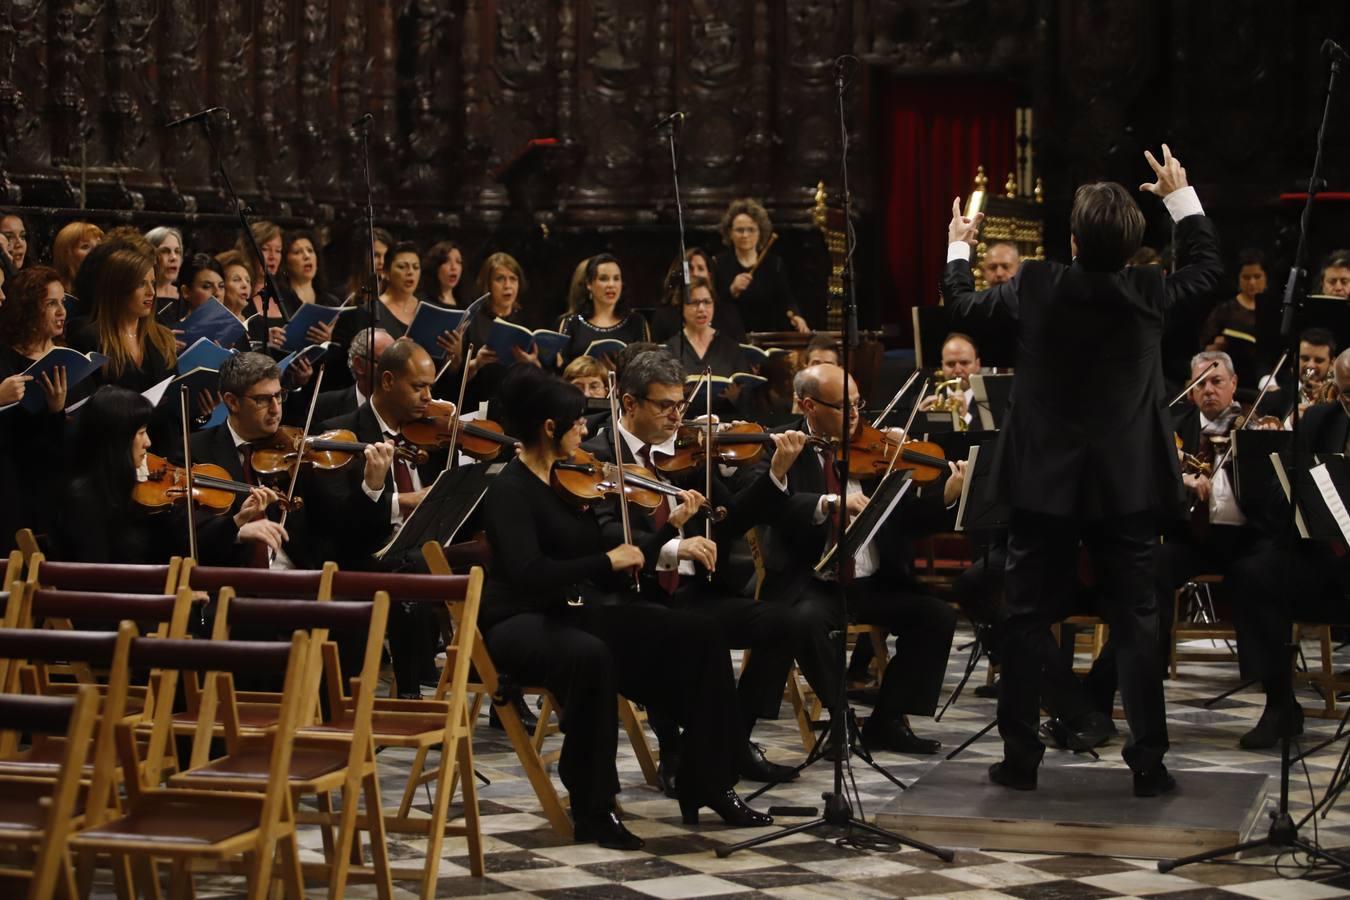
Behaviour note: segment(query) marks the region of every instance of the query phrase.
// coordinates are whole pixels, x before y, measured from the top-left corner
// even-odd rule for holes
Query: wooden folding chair
[[[5,572],[2,584],[6,590],[13,582],[22,580],[23,576],[24,562],[24,557],[20,550],[12,550],[9,555],[6,563]]]
[[[90,591],[147,594],[174,594],[178,588],[179,572],[182,560],[175,557],[166,565],[103,564],[49,561],[40,553],[34,553],[29,561],[27,580],[29,584],[42,588],[72,591]]]
[[[371,726],[376,745],[410,748],[416,754],[397,814],[386,819],[388,831],[428,836],[426,867],[417,873],[423,898],[435,897],[439,854],[445,834],[466,836],[472,875],[484,874],[483,849],[476,788],[473,778],[472,731],[468,719],[466,691],[482,585],[482,570],[475,568],[466,576],[385,575],[379,579],[399,602],[427,602],[447,605],[457,624],[446,650],[446,663],[433,699],[416,700],[377,698]],[[330,709],[339,711],[330,722],[314,730],[349,729],[353,699],[346,695],[336,652],[327,646],[325,666]],[[337,606],[348,596],[359,595],[368,585],[368,574],[348,579],[348,573],[338,573],[333,582]],[[429,819],[410,815],[417,787],[435,781]],[[462,776],[464,826],[448,825],[450,802],[458,775]],[[359,696],[371,692],[375,683],[363,680],[355,685]],[[425,763],[430,750],[439,752],[439,765],[429,768]]]
[[[364,687],[347,713],[346,728],[315,727],[306,721],[309,710],[316,709],[322,654],[312,651],[300,681],[301,726],[296,733],[288,774],[292,798],[315,795],[320,813],[297,812],[297,822],[322,824],[327,865],[306,868],[328,881],[330,897],[342,898],[350,874],[375,882],[382,897],[392,893],[375,757],[370,727],[376,683],[389,602],[382,591],[366,602],[333,603],[310,600],[236,598],[229,587],[222,590],[217,609],[217,643],[227,640],[230,628],[258,626],[281,630],[305,629],[312,649],[323,647],[332,629],[362,633],[366,638],[360,681]],[[260,790],[269,774],[272,734],[248,735],[241,733],[239,717],[224,717],[225,756],[209,759],[211,722],[217,720],[209,683],[204,696],[189,769],[169,779],[171,786],[237,790]],[[375,867],[351,869],[350,857],[358,825],[365,824],[370,832]],[[341,812],[333,814],[330,795],[341,790]],[[229,703],[219,704],[222,711],[237,709],[237,696],[231,696]],[[358,818],[360,798],[364,795],[368,815]],[[274,698],[278,711],[287,698],[283,694]]]
[[[337,568],[336,563],[328,562],[320,570],[277,570],[256,568],[200,566],[191,560],[185,560],[180,568],[179,585],[214,596],[224,587],[232,588],[237,596],[302,599],[306,598],[327,599],[331,598],[331,579]]]
[[[0,866],[0,878],[28,880],[26,896],[32,900],[46,900],[56,894],[58,886],[66,897],[79,896],[69,851],[71,833],[80,821],[78,806],[80,784],[97,718],[99,698],[93,687],[82,688],[73,698],[0,695],[0,731],[62,736],[63,753],[54,779],[0,775],[0,848],[33,854],[31,867]]]
[[[572,822],[545,767],[514,705],[502,698],[500,676],[475,623],[472,643],[471,660],[474,671],[466,685],[466,693],[473,698],[469,711],[469,727],[473,728],[484,700],[493,700],[504,730],[540,803],[543,812],[557,836],[570,840],[573,835]],[[429,542],[423,546],[423,555],[432,577],[444,577],[452,574],[439,544]],[[458,612],[452,604],[451,613],[457,635],[469,626],[454,618]],[[522,692],[535,694],[546,693],[545,689],[522,687]],[[465,779],[473,778],[471,769],[463,772]]]
[[[247,896],[252,900],[264,900],[270,891],[276,859],[280,853],[279,875],[288,897],[299,900],[304,894],[294,816],[288,782],[309,644],[308,636],[298,631],[289,643],[229,642],[169,639],[133,640],[129,664],[134,668],[154,668],[166,673],[156,705],[172,707],[179,671],[210,672],[208,702],[214,704],[218,697],[226,707],[227,720],[234,720],[231,675],[248,671],[284,671],[282,715],[272,730],[266,780],[257,792],[204,790],[159,786],[155,762],[163,757],[171,732],[168,716],[156,716],[143,769],[131,729],[119,725],[117,745],[124,771],[144,771],[141,779],[128,779],[125,811],[100,825],[84,829],[70,842],[74,850],[111,855],[115,866],[130,864],[138,879],[151,891],[157,859],[170,860],[174,896],[191,896],[193,861],[238,861],[247,877]]]

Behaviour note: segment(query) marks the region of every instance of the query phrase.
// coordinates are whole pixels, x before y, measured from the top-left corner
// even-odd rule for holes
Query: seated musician
[[[778,783],[796,775],[791,768],[771,763],[749,738],[761,710],[778,702],[793,656],[809,647],[810,629],[778,606],[739,595],[732,587],[709,583],[707,572],[717,573],[719,558],[726,559],[728,546],[754,523],[767,521],[780,512],[785,499],[783,474],[795,456],[792,445],[803,437],[799,434],[778,436],[770,472],[752,480],[748,486],[733,494],[714,473],[712,504],[727,508],[727,517],[715,525],[713,541],[704,536],[706,514],[702,511],[670,528],[675,519],[667,506],[658,507],[652,515],[632,517],[633,539],[642,541],[654,534],[667,535],[647,557],[643,572],[642,598],[711,619],[730,647],[753,649],[739,683],[741,738],[734,761],[742,778]],[[641,353],[626,362],[618,384],[620,412],[618,430],[625,461],[651,470],[659,480],[666,480],[652,457],[672,454],[686,405],[683,394],[684,368],[664,350]],[[610,542],[620,536],[622,524],[616,502],[597,504],[595,515]],[[606,461],[614,461],[613,434],[607,431],[585,443],[585,449]],[[662,759],[677,757],[681,751],[658,717],[653,726],[662,744]],[[704,470],[700,465],[689,486],[704,485]]]
[[[1301,734],[1304,715],[1293,694],[1291,680],[1292,664],[1286,644],[1293,621],[1346,623],[1345,604],[1350,584],[1350,555],[1324,542],[1299,540],[1291,552],[1274,542],[1233,562],[1228,581],[1242,677],[1259,679],[1266,695],[1265,706],[1257,724],[1240,739],[1243,749],[1269,749],[1283,736]],[[1313,405],[1300,422],[1296,437],[1295,453],[1350,453],[1350,349],[1339,354],[1333,365],[1333,378],[1339,390],[1338,402]],[[1281,494],[1270,519],[1286,528],[1288,512]]]
[[[1300,417],[1314,404],[1330,399],[1328,392],[1334,385],[1331,372],[1332,364],[1337,352],[1335,337],[1328,329],[1316,327],[1306,329],[1300,334],[1299,345],[1298,372],[1300,389],[1298,395]],[[1292,410],[1286,410],[1285,428],[1291,427]]]
[[[194,433],[190,439],[192,463],[209,463],[223,468],[232,480],[253,485],[265,481],[253,471],[252,455],[255,445],[271,440],[281,426],[284,395],[276,362],[262,353],[248,352],[235,355],[221,364],[219,375],[222,401],[228,409],[228,419],[221,425]],[[308,465],[299,467],[295,492],[305,505],[287,514],[282,545],[268,560],[268,555],[256,555],[247,562],[256,567],[317,569],[333,556],[330,545],[318,538],[307,525],[313,516],[321,520],[333,517],[349,518],[364,513],[371,518],[378,515],[375,506],[337,506],[338,491],[323,489],[323,482],[339,483],[343,476],[338,472],[315,473]],[[286,496],[290,479],[283,474],[268,485],[280,496]],[[275,523],[280,517],[275,506],[269,508],[268,517]]]
[[[1158,604],[1160,648],[1166,658],[1170,648],[1174,591],[1192,577],[1202,573],[1222,573],[1230,585],[1233,561],[1263,550],[1269,539],[1271,524],[1264,519],[1260,505],[1250,500],[1245,508],[1237,502],[1233,474],[1235,462],[1231,454],[1221,470],[1211,473],[1196,472],[1194,464],[1182,466],[1190,523],[1174,522],[1164,528],[1164,539],[1158,550],[1155,585]],[[1190,368],[1194,379],[1214,360],[1220,363],[1190,393],[1191,404],[1172,420],[1184,455],[1212,466],[1225,455],[1241,407],[1233,400],[1238,381],[1228,354],[1221,351],[1204,351],[1194,356]]]
[[[1327,257],[1323,265],[1320,280],[1320,293],[1324,295],[1350,299],[1350,250],[1343,249],[1334,251]]]
[[[567,365],[563,373],[564,380],[580,389],[587,398],[602,399],[608,397],[607,378],[608,369],[602,361],[586,356],[578,356]]]
[[[970,384],[970,376],[981,372],[981,364],[979,354],[973,339],[957,331],[947,335],[941,350],[941,378],[948,381],[959,379],[960,393],[959,397],[960,411],[966,424],[970,425],[974,419],[973,405],[974,401],[974,392]],[[934,394],[921,401],[921,409],[929,409],[939,398]]]
[[[747,331],[772,332],[791,329],[804,333],[811,331],[797,306],[782,253],[766,254],[774,230],[764,205],[753,199],[741,198],[732,201],[722,217],[720,229],[726,249],[715,258],[713,266],[717,296],[730,307],[738,307]],[[728,327],[719,319],[721,329]]]
[[[372,554],[389,542],[427,493],[439,473],[445,469],[446,451],[432,452],[425,463],[417,465],[393,453],[394,445],[400,441],[404,424],[424,417],[437,371],[428,352],[409,338],[395,340],[378,358],[373,393],[357,411],[325,421],[319,430],[344,429],[352,432],[366,447],[367,464],[363,470],[352,466],[343,495],[359,510],[373,503],[381,512],[369,517],[362,511],[354,516],[324,522],[322,526],[337,549],[339,567],[371,571],[381,566]],[[420,697],[419,682],[436,683],[438,679],[434,664],[434,640],[439,633],[427,607],[395,604],[390,613],[389,640],[399,697]]]
[[[801,352],[801,368],[823,364],[840,365],[840,360],[839,346],[835,338],[825,334],[815,334]]]
[[[161,510],[142,506],[133,501],[133,488],[145,478],[150,439],[146,430],[154,410],[149,401],[135,392],[113,385],[103,385],[77,412],[72,440],[68,482],[53,534],[53,558],[77,562],[163,564],[175,555],[186,556],[189,550],[186,504],[180,500]],[[252,555],[247,543],[258,543],[275,550],[286,537],[284,531],[263,517],[266,506],[275,500],[275,493],[262,487],[255,489],[233,514],[215,515],[199,507],[194,510],[200,563],[231,566]]]
[[[847,589],[849,612],[855,621],[882,625],[897,636],[896,653],[885,670],[876,709],[863,728],[863,739],[869,747],[903,753],[934,754],[941,744],[915,735],[908,721],[909,714],[932,715],[940,694],[955,626],[956,614],[947,604],[922,592],[909,571],[913,553],[902,533],[908,519],[918,520],[927,507],[936,506],[937,517],[944,512],[938,498],[907,497],[873,542],[863,547],[856,556],[854,577]],[[783,605],[805,614],[816,625],[812,638],[816,649],[800,660],[804,674],[820,698],[836,698],[841,687],[836,643],[830,633],[844,627],[836,582],[813,571],[831,536],[831,518],[841,490],[830,455],[815,448],[802,453],[788,472],[789,502],[762,536],[767,571],[760,592],[769,605]],[[859,403],[856,385],[851,380],[846,394],[843,369],[823,364],[800,371],[794,384],[808,434],[836,441],[841,437],[844,402]],[[856,515],[868,503],[864,486],[851,478],[848,493],[849,515]]]
[[[393,343],[394,338],[382,328],[375,328],[374,333],[374,354],[370,352],[371,329],[362,329],[354,333],[347,351],[347,364],[353,383],[347,387],[320,392],[314,412],[314,422],[320,423],[339,416],[352,414],[367,401],[373,392],[376,366],[371,364]],[[285,424],[302,425],[308,410],[309,392],[304,390],[287,402],[283,420]]]
[[[487,647],[498,667],[517,684],[543,685],[556,695],[562,707],[563,742],[558,771],[570,795],[576,840],[622,850],[640,849],[644,842],[626,829],[616,813],[617,692],[672,717],[685,728],[688,739],[680,757],[677,783],[680,808],[686,824],[696,823],[700,806],[711,807],[726,824],[744,827],[770,824],[771,818],[747,807],[736,793],[738,747],[745,743],[737,719],[729,650],[719,634],[698,617],[645,602],[645,595],[611,604],[589,601],[575,605],[582,581],[619,594],[631,590],[633,573],[691,518],[701,498],[693,492],[683,493],[663,527],[632,538],[642,546],[607,538],[594,514],[561,497],[549,484],[554,463],[569,458],[586,436],[583,394],[558,378],[522,365],[501,386],[505,427],[522,441],[521,451],[491,483],[482,505],[493,560],[484,588],[480,624]]]
[[[998,240],[988,243],[981,264],[981,270],[987,287],[1011,281],[1020,269],[1020,252],[1013,241]]]

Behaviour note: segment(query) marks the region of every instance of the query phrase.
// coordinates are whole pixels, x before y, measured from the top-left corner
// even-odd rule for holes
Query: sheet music
[[[955,530],[962,533],[965,529],[965,514],[974,474],[980,447],[979,445],[972,445],[968,454],[966,471],[967,475],[963,482],[955,524]]]
[[[889,518],[901,499],[913,484],[913,480],[909,473],[902,470],[887,475],[872,496],[873,500],[882,493],[888,479],[901,477],[905,479],[900,487],[879,514],[871,502],[846,526],[843,538],[827,551],[815,566],[816,573],[824,573],[829,568],[840,545],[851,541],[855,527],[865,528],[863,539],[856,545],[855,556],[873,540],[883,523]],[[864,516],[871,517],[870,522],[861,522]]]
[[[1310,469],[1310,474],[1346,542],[1350,544],[1350,514],[1347,510],[1336,488],[1324,462]]]

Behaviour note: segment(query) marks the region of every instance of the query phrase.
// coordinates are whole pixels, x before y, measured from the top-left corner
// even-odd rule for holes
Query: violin
[[[407,441],[419,447],[437,447],[446,446],[453,440],[463,453],[477,460],[484,461],[494,459],[504,447],[515,447],[519,443],[517,439],[505,434],[502,426],[490,420],[465,421],[458,417],[455,404],[448,401],[432,401],[428,408],[429,416],[403,425],[402,434]]]
[[[550,483],[561,496],[578,506],[584,507],[605,497],[619,495],[619,467],[612,463],[601,462],[592,453],[577,449],[568,460],[555,463],[550,474]],[[650,513],[666,502],[665,497],[683,494],[679,488],[657,479],[651,471],[635,465],[624,464],[623,468],[624,498]],[[708,511],[712,520],[721,522],[728,513],[724,507],[714,507],[705,499],[702,508]]]
[[[773,436],[765,431],[761,425],[751,422],[736,422],[717,426],[713,434],[714,462],[723,465],[738,467],[758,461],[762,456],[765,446],[773,446]],[[668,454],[655,448],[651,451],[652,462],[658,471],[670,475],[678,475],[690,472],[706,464],[706,424],[687,422],[680,427],[675,440],[674,453]],[[808,445],[829,446],[822,438],[808,438]]]
[[[1213,469],[1211,463],[1203,460],[1197,455],[1183,452],[1184,443],[1182,438],[1179,434],[1174,432],[1175,447],[1181,456],[1181,470],[1183,475],[1187,475],[1212,477]]]
[[[336,429],[306,438],[302,429],[292,426],[281,426],[273,437],[255,443],[251,452],[251,464],[255,473],[262,475],[276,474],[289,471],[299,457],[300,463],[309,463],[318,469],[328,471],[342,468],[356,455],[362,454],[370,444],[357,441],[354,433],[344,429]],[[394,455],[412,464],[420,465],[428,461],[425,449],[397,446]]]
[[[147,454],[146,462],[149,472],[148,478],[136,484],[132,492],[133,501],[152,510],[162,509],[186,498],[186,474],[183,467],[174,465],[163,458],[152,454]],[[228,471],[218,465],[199,463],[191,466],[193,504],[220,515],[230,511],[237,495],[248,495],[255,486],[231,480]],[[304,504],[301,498],[295,497],[290,500],[280,498],[275,502],[284,510],[298,509]]]
[[[949,468],[942,447],[935,443],[916,440],[902,440],[861,421],[850,444],[849,477],[861,479],[883,476],[892,469],[909,471],[913,480],[920,484],[928,484],[938,479]]]

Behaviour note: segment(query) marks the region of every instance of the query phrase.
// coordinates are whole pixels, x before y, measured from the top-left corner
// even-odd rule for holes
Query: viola
[[[157,511],[185,498],[187,478],[184,468],[153,454],[147,454],[148,478],[134,486],[131,499],[138,504]],[[232,480],[227,470],[214,464],[198,463],[191,467],[193,504],[222,515],[230,510],[237,496],[249,494],[255,486]],[[280,508],[287,511],[300,508],[304,503],[300,497],[290,499],[280,498],[276,502]]]
[[[849,448],[849,477],[861,479],[883,476],[892,469],[909,471],[915,483],[926,484],[937,480],[948,468],[944,452],[938,444],[916,440],[904,440],[861,421]]]
[[[583,507],[609,496],[619,496],[619,467],[612,463],[602,462],[589,452],[577,449],[568,460],[555,462],[550,474],[550,483],[559,494],[574,504]],[[634,465],[625,464],[623,468],[624,498],[651,513],[666,501],[666,496],[677,496],[682,493],[680,489],[658,479],[650,470]],[[714,507],[705,499],[702,509],[708,510],[714,522],[723,520],[727,513],[725,507]]]
[[[329,471],[343,468],[354,456],[362,454],[370,444],[357,441],[354,433],[345,429],[335,429],[305,438],[302,429],[292,426],[281,426],[273,437],[255,443],[251,452],[251,464],[255,473],[265,475],[287,472],[294,466],[298,457],[301,464],[308,463],[321,470]],[[428,458],[424,449],[399,446],[395,450],[395,456],[416,465],[424,464]]]
[[[420,447],[437,447],[448,446],[452,439],[460,451],[477,460],[484,461],[493,459],[506,447],[515,447],[519,443],[517,439],[505,434],[502,426],[490,420],[466,421],[458,417],[455,404],[448,401],[433,401],[428,408],[429,415],[421,419],[404,424],[402,431],[403,437],[412,444]]]
[[[751,422],[736,422],[717,426],[712,436],[714,454],[713,461],[721,465],[737,467],[756,462],[761,459],[766,445],[773,446],[773,436],[765,431],[761,425]],[[707,424],[687,422],[682,424],[676,436],[674,453],[668,454],[655,448],[651,451],[652,463],[658,471],[670,475],[679,475],[690,472],[706,464]],[[829,446],[827,442],[819,438],[808,438],[808,445]]]

